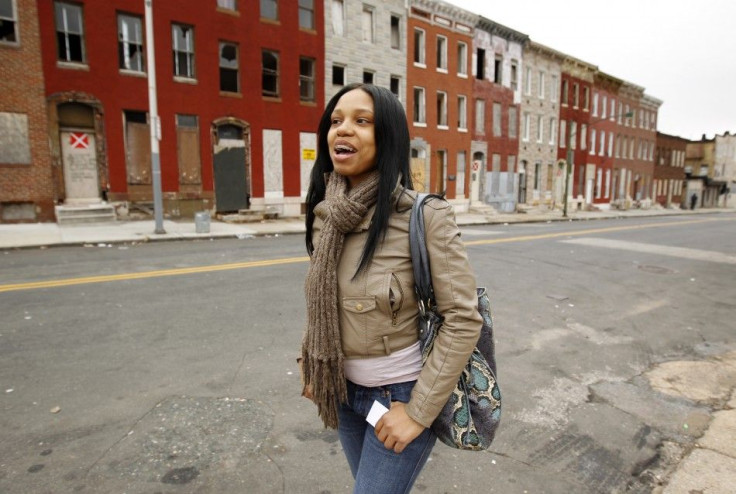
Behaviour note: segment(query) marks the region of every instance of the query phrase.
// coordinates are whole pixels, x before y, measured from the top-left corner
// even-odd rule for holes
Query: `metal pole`
[[[154,202],[155,234],[166,234],[163,225],[163,207],[162,194],[161,171],[159,149],[159,141],[161,137],[161,126],[157,108],[157,99],[154,44],[152,9],[152,0],[145,0],[146,49],[147,59],[147,71],[150,124],[150,138],[153,194]]]
[[[567,136],[567,152],[565,168],[565,180],[564,193],[563,202],[564,200],[563,209],[563,217],[567,218],[568,202],[568,197],[570,176],[573,157],[572,146],[571,148],[572,140],[572,127],[573,126],[569,125]]]

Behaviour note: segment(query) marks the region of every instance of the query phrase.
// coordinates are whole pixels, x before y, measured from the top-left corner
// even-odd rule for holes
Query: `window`
[[[463,42],[458,42],[457,51],[457,74],[464,77],[467,77],[467,55],[468,51],[467,48],[467,44]]]
[[[315,29],[314,8],[314,0],[299,0],[299,24],[300,28],[306,29],[313,30]]]
[[[193,27],[180,24],[172,24],[172,40],[173,54],[174,76],[193,79],[195,77],[194,62],[194,54]]]
[[[513,91],[516,91],[518,86],[518,64],[516,61],[512,61],[511,64],[511,86],[510,86]]]
[[[362,35],[362,41],[369,43],[374,43],[374,12],[372,8],[363,5],[362,17],[361,15]]]
[[[391,31],[390,35],[391,47],[393,49],[400,50],[400,38],[401,40],[400,31],[400,17],[391,14]]]
[[[551,101],[553,102],[557,102],[558,98],[559,88],[558,81],[558,77],[556,74],[551,76]]]
[[[492,124],[493,126],[493,136],[498,137],[502,135],[502,107],[500,103],[494,101],[493,106],[493,112],[492,116],[493,120]]]
[[[606,140],[605,137],[605,131],[601,131],[600,134],[600,143],[599,150],[598,154],[601,156],[604,155],[605,151]]]
[[[549,142],[550,145],[555,145],[556,143],[556,139],[557,123],[556,118],[552,117],[549,122],[550,133]]]
[[[478,134],[484,134],[485,130],[485,115],[484,117],[485,109],[485,101],[481,99],[477,99],[475,102],[475,132]]]
[[[542,166],[540,162],[535,163],[533,182],[533,187],[535,191],[539,191],[541,184],[541,166]]]
[[[443,71],[447,72],[447,38],[438,34],[437,39],[437,59],[436,61],[437,65],[437,69]]]
[[[420,29],[414,29],[414,63],[425,67],[425,31]]]
[[[532,72],[531,68],[527,66],[525,69],[524,74],[525,72],[524,81],[524,91],[525,95],[531,95],[532,91]]]
[[[299,80],[300,96],[300,101],[311,102],[315,102],[315,69],[316,63],[315,59],[307,57],[300,57],[300,76]]]
[[[179,180],[179,184],[196,185],[201,184],[201,160],[198,118],[196,115],[186,115],[176,114],[176,128]]]
[[[425,110],[426,106],[425,97],[425,92],[424,88],[418,87],[414,87],[414,95],[413,122],[416,124],[426,124],[426,114]]]
[[[539,73],[538,92],[538,96],[540,99],[544,99],[545,95],[545,72],[541,71]]]
[[[580,131],[580,148],[583,150],[587,149],[587,134],[588,126],[585,124],[581,124]]]
[[[437,91],[437,123],[438,127],[447,128],[448,123],[447,114],[447,93],[441,91]]]
[[[591,155],[595,155],[596,143],[596,131],[595,129],[591,129],[591,136],[590,149],[590,153]]]
[[[503,61],[501,55],[496,55],[494,59],[494,83],[501,84],[502,82],[502,63]]]
[[[620,102],[618,104],[617,123],[620,124],[622,123],[623,104]]]
[[[577,83],[573,83],[573,108],[578,108],[579,106],[579,86]]]
[[[55,19],[57,39],[57,56],[59,61],[77,63],[85,63],[84,35],[83,28],[82,7],[78,5],[58,2],[55,5]]]
[[[576,150],[577,146],[577,142],[578,138],[577,133],[577,122],[571,120],[569,126],[570,124],[570,136],[571,148]]]
[[[522,140],[526,142],[530,140],[530,135],[531,115],[527,112],[523,113],[522,134]]]
[[[262,50],[262,95],[269,97],[279,97],[279,52],[268,50]]]
[[[614,98],[611,98],[610,103],[610,119],[611,121],[615,121],[616,116],[615,113],[616,106],[616,102]]]
[[[569,103],[569,94],[568,87],[569,85],[567,80],[563,80],[562,83],[562,102],[561,100],[562,105],[567,106]]]
[[[597,117],[598,115],[598,110],[599,94],[594,92],[593,99],[592,115]]]
[[[278,21],[278,4],[277,0],[260,0],[260,16],[262,19],[266,19],[274,21]]]
[[[373,84],[374,82],[374,72],[368,71],[363,71],[363,83],[366,84]]]
[[[559,143],[559,147],[561,148],[565,148],[566,146],[566,123],[565,119],[560,121]]]
[[[236,11],[237,9],[237,0],[217,0],[217,6],[220,8],[228,10]]]
[[[602,97],[601,112],[601,118],[605,119],[606,117],[607,119],[607,106],[608,102],[607,100],[607,96],[603,95]]]
[[[333,34],[336,36],[344,36],[344,26],[345,22],[344,17],[344,0],[332,0],[331,5],[332,5],[331,14],[332,26]]]
[[[141,18],[129,15],[118,14],[118,43],[119,65],[120,69],[138,72],[143,72],[143,39]]]
[[[613,155],[613,146],[614,136],[612,132],[610,132],[609,135],[608,147],[607,154],[609,157]]]
[[[239,72],[238,45],[233,43],[225,42],[219,42],[219,49],[220,56],[219,60],[220,82],[220,91],[227,92],[239,93]]]
[[[398,98],[401,99],[400,96],[400,82],[401,80],[399,76],[392,76],[394,75],[390,76],[390,89],[393,94]]]
[[[588,87],[584,87],[583,90],[583,109],[587,111],[590,109],[590,88]]]
[[[333,64],[332,71],[332,84],[338,86],[345,86],[345,67],[340,65]]]
[[[463,95],[458,95],[458,129],[463,130],[467,130],[467,98]]]
[[[536,141],[540,144],[543,140],[543,133],[544,129],[543,120],[543,116],[538,114],[537,119],[537,132]]]
[[[476,49],[476,78],[479,80],[483,80],[485,77],[485,50],[480,48]]]
[[[18,22],[17,13],[14,0],[0,0],[0,43],[18,43],[18,37],[17,24]]]
[[[518,126],[517,113],[517,108],[512,106],[513,107],[509,107],[508,112],[509,125],[508,130],[508,136],[511,138],[517,138],[517,130]]]

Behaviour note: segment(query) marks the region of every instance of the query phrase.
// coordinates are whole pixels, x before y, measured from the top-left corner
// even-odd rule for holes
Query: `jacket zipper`
[[[392,326],[397,326],[398,315],[402,307],[404,299],[404,293],[398,278],[393,272],[392,277],[395,281],[397,286],[400,298],[399,304],[397,309],[392,312]],[[391,290],[391,287],[388,288]]]

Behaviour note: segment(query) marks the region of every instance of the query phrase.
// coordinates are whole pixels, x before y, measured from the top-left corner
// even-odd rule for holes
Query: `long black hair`
[[[318,128],[318,145],[316,161],[311,173],[309,186],[306,198],[306,244],[307,252],[312,255],[314,248],[312,238],[314,218],[314,207],[325,198],[326,187],[324,174],[333,171],[333,164],[330,157],[327,135],[331,125],[332,114],[340,98],[349,91],[360,89],[372,97],[374,108],[374,125],[376,152],[376,168],[379,173],[379,181],[376,208],[368,232],[368,236],[355,274],[360,273],[370,262],[378,245],[385,236],[391,211],[391,197],[399,179],[402,186],[407,189],[413,189],[409,165],[410,141],[408,126],[405,111],[397,97],[387,89],[369,84],[355,83],[346,86],[330,99],[320,120]]]

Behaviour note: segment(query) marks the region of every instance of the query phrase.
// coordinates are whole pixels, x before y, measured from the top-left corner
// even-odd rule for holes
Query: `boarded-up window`
[[[0,112],[0,163],[13,164],[31,164],[31,158],[29,141],[28,118],[26,114],[14,113]]]
[[[135,111],[125,111],[125,133],[126,155],[127,182],[130,184],[151,184],[151,161],[150,132],[146,113]]]
[[[179,184],[201,184],[201,163],[199,133],[197,116],[191,115],[176,115],[177,135],[177,146],[179,173]]]

